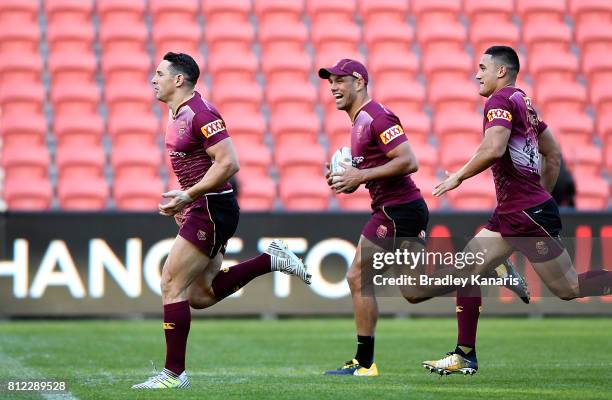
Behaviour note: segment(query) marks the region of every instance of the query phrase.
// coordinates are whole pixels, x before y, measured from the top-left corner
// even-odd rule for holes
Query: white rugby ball
[[[342,147],[336,151],[332,157],[330,164],[330,169],[332,173],[341,173],[346,169],[340,164],[341,162],[352,166],[352,158],[351,149],[348,147]],[[338,177],[333,177],[331,182],[335,183]]]

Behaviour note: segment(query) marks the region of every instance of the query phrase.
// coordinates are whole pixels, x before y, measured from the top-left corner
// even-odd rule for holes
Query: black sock
[[[472,359],[472,358],[476,358],[476,351],[475,347],[460,345],[458,344],[456,347],[454,352],[464,357]]]
[[[355,358],[358,360],[360,366],[367,368],[370,368],[373,362],[374,346],[374,336],[359,336],[358,334],[357,339],[358,344],[357,351]]]

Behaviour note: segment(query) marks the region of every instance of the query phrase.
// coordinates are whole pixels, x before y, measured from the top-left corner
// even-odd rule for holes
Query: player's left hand
[[[359,186],[363,181],[363,172],[357,168],[356,168],[351,165],[341,162],[340,165],[346,169],[342,172],[331,173],[331,177],[337,177],[336,181],[331,187],[338,193],[353,193]]]
[[[192,199],[186,191],[176,190],[172,190],[162,194],[162,197],[171,199],[168,203],[164,204],[158,204],[159,214],[166,216],[173,216],[177,213],[181,211],[187,204],[191,203],[195,199]]]
[[[446,171],[447,178],[442,182],[435,187],[432,193],[434,196],[439,197],[445,193],[458,187],[462,182],[457,173],[450,173]]]

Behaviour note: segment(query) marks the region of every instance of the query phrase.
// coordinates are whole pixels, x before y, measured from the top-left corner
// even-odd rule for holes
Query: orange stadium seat
[[[0,24],[0,54],[11,53],[38,53],[39,42],[41,37],[39,23],[15,22]]]
[[[60,177],[57,188],[59,204],[59,207],[64,210],[105,210],[109,194],[109,188],[107,183],[103,177],[69,178]]]
[[[144,23],[119,24],[114,21],[100,26],[99,34],[99,38],[103,53],[106,54],[113,52],[125,53],[138,52],[147,52],[148,31]]]
[[[104,129],[104,124],[101,118],[97,113],[87,114],[80,114],[76,115],[70,113],[63,115],[55,115],[54,120],[53,132],[59,146],[69,145],[98,146],[102,145],[102,137]]]
[[[608,54],[612,49],[612,23],[605,23],[601,24],[586,24],[582,26],[577,26],[575,30],[576,41],[580,49],[583,56],[593,54]]]
[[[330,157],[340,146],[350,146],[350,137],[351,123],[350,119],[346,113],[337,109],[336,111],[326,114],[323,123],[323,129],[326,136],[334,145],[330,144],[329,149]],[[340,142],[340,145],[335,145]]]
[[[523,23],[523,24],[537,22],[544,24],[544,25],[553,22],[563,22],[566,11],[566,4],[567,0],[541,0],[537,1],[527,0],[517,0],[516,9],[519,16]]]
[[[514,11],[514,0],[498,0],[494,1],[472,0],[464,0],[464,12],[468,18],[472,26],[483,24],[487,25],[495,22],[502,23],[511,22]]]
[[[110,21],[117,24],[128,25],[136,23],[141,23],[143,22],[146,10],[146,0],[132,0],[128,1],[120,0],[96,0],[97,13],[102,24],[106,24]]]
[[[72,144],[58,147],[56,152],[55,159],[57,170],[61,179],[73,179],[91,177],[103,177],[105,161],[105,155],[101,145],[88,146],[84,146],[80,144]]]
[[[0,108],[3,114],[10,115],[22,115],[43,114],[44,92],[44,88],[42,84],[38,82],[29,82],[25,81],[20,83],[11,82],[0,86]]]
[[[325,23],[340,23],[353,21],[355,11],[356,11],[356,1],[336,0],[308,0],[306,3],[306,9],[311,20],[314,24]]]
[[[543,82],[554,84],[560,81],[575,81],[578,75],[579,67],[579,62],[578,58],[575,54],[568,52],[538,52],[530,54],[528,68],[530,73],[536,82],[540,84]]]
[[[25,118],[16,118],[11,115],[4,114],[0,120],[0,134],[2,141],[4,147],[10,147],[15,148],[20,147],[43,146],[47,144],[45,139],[47,127],[44,115],[40,114],[32,114]]]
[[[416,16],[417,26],[424,24],[432,23],[436,24],[445,23],[456,21],[461,12],[462,4],[462,0],[411,0],[412,13]]]
[[[475,80],[456,81],[439,81],[433,82],[428,85],[429,92],[428,93],[429,102],[435,113],[450,113],[454,115],[463,112],[472,112],[480,103],[480,98],[478,94],[478,87]]]
[[[596,130],[597,134],[604,146],[612,143],[612,114],[608,114],[606,115],[601,115],[597,118],[596,125]]]
[[[538,83],[536,87],[536,98],[538,103],[543,111],[543,116],[557,112],[577,111],[578,112],[583,111],[587,100],[586,88],[577,82],[567,81],[569,82],[559,82],[554,85]]]
[[[607,208],[608,203],[609,189],[608,182],[599,176],[593,176],[586,179],[577,179],[576,182],[576,197],[575,195],[576,207],[579,210],[603,210]]]
[[[119,177],[114,180],[113,197],[115,202],[116,208],[122,210],[145,211],[158,210],[158,205],[162,200],[161,196],[164,191],[164,185],[160,178],[156,176],[139,177],[135,179],[131,176]]]
[[[51,89],[51,97],[54,113],[59,114],[95,114],[97,111],[98,103],[100,99],[100,91],[98,87],[95,83],[80,83],[76,82],[71,85],[53,85]]]
[[[418,161],[419,167],[417,173],[430,176],[434,176],[436,174],[438,162],[438,149],[428,143],[420,141],[420,139],[412,140],[409,133],[408,135],[409,141]]]
[[[299,179],[289,178],[285,179],[281,176],[280,187],[280,197],[285,210],[294,211],[318,211],[327,210],[331,191],[327,185],[324,179],[318,176],[304,176]]]
[[[51,80],[53,85],[72,85],[74,82],[94,84],[97,65],[96,57],[92,52],[70,53],[58,53],[49,54],[48,63],[49,71],[51,75]]]
[[[48,23],[53,24],[84,24],[91,23],[94,1],[92,0],[46,0],[44,3],[45,12]]]
[[[595,53],[597,54],[589,54],[581,56],[582,69],[587,79],[589,86],[592,87],[603,84],[612,84],[612,58],[606,57],[602,57],[601,54]]]
[[[43,61],[39,54],[35,53],[4,53],[0,59],[0,86],[12,82],[39,82],[42,75]]]
[[[108,116],[108,132],[114,146],[130,146],[153,145],[157,143],[158,133],[158,121],[152,112],[136,113],[126,113],[121,111]]]
[[[181,187],[171,167],[167,167],[167,181],[165,187],[167,191],[171,190],[180,189]]]
[[[369,54],[369,70],[370,78],[374,80],[378,85],[382,82],[390,82],[413,81],[416,79],[419,68],[419,59],[413,52],[408,50],[400,51],[384,51],[375,47]]]
[[[304,50],[300,51],[282,51],[265,53],[261,61],[261,67],[268,84],[276,82],[308,81],[310,73],[312,69],[312,59]]]
[[[272,114],[270,120],[270,130],[277,146],[280,146],[285,144],[289,145],[298,146],[317,143],[317,137],[320,125],[320,121],[314,112],[308,112],[306,113],[290,113]]]
[[[114,172],[115,180],[119,178],[125,178],[129,177],[135,180],[144,177],[158,177],[162,159],[161,154],[157,145],[144,145],[137,147],[130,145],[123,145],[117,146],[113,145],[111,156],[111,164]]]
[[[427,113],[420,111],[414,112],[401,109],[399,110],[391,110],[399,117],[406,135],[414,148],[415,144],[428,142],[427,141],[431,131],[431,119]],[[416,149],[417,153],[418,149]]]
[[[3,0],[0,4],[0,25],[8,24],[33,23],[38,21],[39,0]]]
[[[604,163],[603,152],[601,148],[592,144],[581,143],[569,148],[563,149],[563,155],[574,176],[579,177],[582,179],[593,176],[599,176]]]
[[[21,178],[11,179],[6,179],[4,183],[4,194],[9,210],[45,210],[50,209],[52,197],[52,188],[48,178],[33,178],[25,179]]]
[[[260,107],[263,99],[263,91],[260,85],[255,82],[243,82],[238,86],[232,83],[222,84],[218,84],[213,87],[212,96],[213,103],[223,115],[231,113],[238,114],[236,113],[247,112],[256,113],[260,111]]]
[[[458,189],[448,192],[447,195],[450,205],[454,209],[476,211],[476,210],[491,211],[495,208],[496,204],[495,189],[492,177],[490,173],[485,173],[473,177],[463,182]]]
[[[606,168],[608,172],[612,171],[612,140],[607,140],[605,147],[605,155],[604,153],[605,159],[605,168]]]
[[[440,146],[440,166],[443,171],[456,172],[472,157],[479,144],[478,142],[473,139],[469,139],[465,141],[450,141],[446,142]]]
[[[440,197],[434,197],[432,194],[433,189],[440,181],[436,176],[432,175],[427,175],[421,172],[422,171],[418,171],[410,176],[414,182],[419,189],[427,205],[429,210],[436,210],[440,208]]]
[[[376,85],[373,93],[376,100],[393,110],[400,110],[416,112],[421,110],[425,101],[425,89],[423,85],[417,81],[385,81]]]
[[[408,1],[404,0],[359,0],[359,10],[366,26],[370,26],[373,24],[383,24],[402,22],[400,23],[405,23],[409,10]]]
[[[520,38],[519,29],[513,22],[499,21],[493,21],[489,22],[477,24],[473,23],[470,26],[470,41],[474,48],[474,53],[477,59],[479,59],[486,49],[494,45],[506,45],[517,49]]]
[[[442,80],[448,81],[463,80],[474,77],[476,69],[476,65],[466,51],[460,50],[452,50],[445,52],[433,52],[422,57],[422,69],[425,76],[429,82],[434,82]]]
[[[152,76],[152,65],[151,60],[148,54],[144,52],[131,52],[129,53],[114,53],[104,54],[101,60],[101,68],[107,85],[120,84],[131,84],[135,82],[148,82]]]
[[[276,184],[270,177],[258,175],[244,175],[241,170],[238,177],[239,187],[239,205],[241,210],[256,211],[263,211],[272,210],[276,193]]]
[[[336,194],[332,191],[341,209],[347,211],[371,211],[371,198],[369,192],[362,184],[354,193],[348,194]]]
[[[567,52],[571,51],[572,33],[571,27],[563,22],[554,22],[543,24],[540,22],[536,21],[531,23],[523,25],[523,42],[524,42],[530,57],[543,53],[560,52]]]
[[[579,144],[584,144],[591,143],[593,138],[594,124],[592,119],[583,111],[577,112],[564,111],[556,113],[546,114],[543,119],[550,126],[553,133],[562,146],[564,151],[574,147]]]
[[[241,54],[250,52],[252,43],[255,37],[253,26],[248,22],[234,24],[229,30],[226,22],[214,22],[207,25],[205,33],[205,39],[207,43],[209,51],[213,54],[223,50],[231,51],[237,54]]]
[[[240,82],[249,81],[255,81],[258,67],[258,61],[256,56],[251,52],[243,52],[240,57],[236,57],[234,52],[222,51],[218,53],[209,54],[208,61],[208,70],[212,77],[213,84],[222,83],[240,85]]]
[[[63,22],[49,24],[47,31],[47,41],[51,55],[59,52],[69,53],[78,53],[93,52],[94,48],[93,45],[95,38],[94,26],[90,23],[76,24],[67,24]]]
[[[351,52],[357,52],[359,46],[361,35],[361,30],[359,26],[353,22],[339,21],[335,23],[320,23],[312,26],[311,33],[312,41],[317,53],[336,53],[336,60],[345,58],[344,53]]]
[[[264,176],[268,174],[268,170],[272,162],[272,157],[269,149],[265,144],[259,143],[244,143],[233,140],[240,165],[240,174]]]
[[[149,11],[155,25],[159,24],[179,26],[182,24],[188,24],[196,21],[199,10],[199,0],[174,0],[170,2],[165,0],[149,0]]]
[[[417,32],[417,38],[424,55],[434,52],[460,51],[464,50],[464,43],[467,37],[466,29],[459,21],[449,21],[444,23],[433,23],[418,25]]]
[[[251,0],[202,0],[201,7],[207,23],[213,22],[218,23],[248,22],[248,17],[251,10]]]
[[[322,147],[316,143],[301,143],[298,149],[293,143],[276,145],[274,154],[277,167],[281,175],[285,179],[291,178],[299,180],[304,176],[323,176],[323,170],[326,159],[325,153]]]
[[[260,24],[258,30],[258,41],[262,48],[264,56],[274,52],[276,53],[289,52],[293,53],[305,51],[305,45],[308,40],[308,30],[305,24],[298,21],[290,21]]]
[[[300,21],[304,10],[304,0],[255,0],[254,3],[255,14],[260,24],[270,24],[291,22],[295,23]]]
[[[283,82],[267,85],[265,93],[267,102],[270,108],[272,113],[296,113],[309,112],[313,111],[316,103],[317,97],[316,89],[313,85],[307,82],[293,82],[291,90],[287,90],[287,84]]]
[[[403,52],[411,50],[411,46],[415,36],[413,28],[405,22],[391,22],[384,24],[374,24],[366,26],[364,33],[364,40],[367,47],[370,51]]]
[[[154,97],[151,85],[145,82],[134,82],[131,86],[128,92],[123,84],[113,84],[105,86],[105,100],[110,114],[119,113],[148,113],[151,109],[152,101]]]
[[[223,113],[222,115],[229,133],[234,143],[242,145],[243,144],[251,144],[249,143],[259,144],[263,143],[266,126],[265,120],[260,112],[242,112],[238,113]]]
[[[164,54],[170,51],[187,53],[198,59],[198,64],[202,64],[201,56],[199,56],[199,47],[202,34],[200,25],[196,22],[184,22],[179,24],[155,24],[153,27],[153,42],[156,50],[157,58],[161,60]]]
[[[597,115],[602,116],[610,114],[612,111],[612,87],[606,82],[602,85],[592,85],[590,88],[590,102],[594,107],[596,111]]]
[[[2,153],[2,164],[7,179],[20,178],[42,178],[48,176],[48,168],[50,164],[50,159],[49,152],[46,146],[37,146],[35,147],[4,147]]]
[[[435,114],[433,131],[441,146],[452,148],[452,146],[463,141],[469,148],[480,142],[483,132],[483,116],[475,111],[469,112],[445,113],[439,113]]]
[[[576,25],[608,23],[612,23],[612,3],[606,0],[568,0],[570,13],[572,16]]]

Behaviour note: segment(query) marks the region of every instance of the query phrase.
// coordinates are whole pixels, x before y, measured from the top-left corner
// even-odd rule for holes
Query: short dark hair
[[[506,46],[492,46],[487,49],[484,54],[491,55],[494,60],[498,63],[505,66],[510,71],[511,77],[516,78],[520,70],[520,64],[518,56],[516,52],[512,47]]]
[[[200,74],[200,71],[198,66],[194,59],[188,54],[182,53],[167,52],[162,59],[168,61],[171,65],[171,69],[174,74],[182,74],[184,78],[191,86],[195,86]]]

